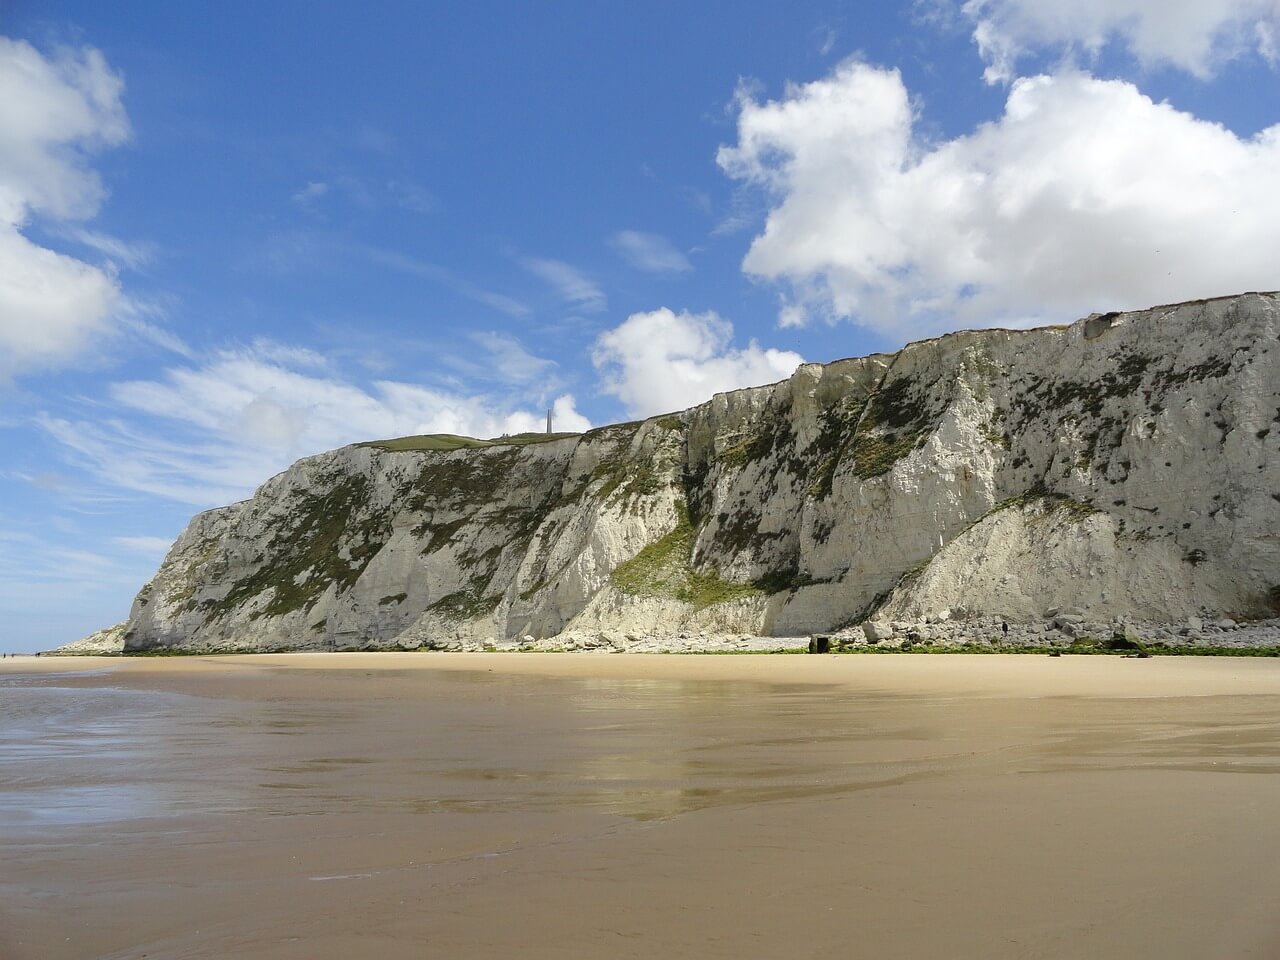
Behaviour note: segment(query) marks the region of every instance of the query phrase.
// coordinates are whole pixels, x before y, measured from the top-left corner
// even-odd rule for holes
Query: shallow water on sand
[[[95,823],[162,814],[166,810],[162,785],[137,783],[138,766],[144,759],[147,726],[167,725],[167,717],[181,715],[176,698],[162,694],[105,689],[76,689],[54,686],[29,677],[0,678],[0,832],[12,837],[25,830]]]
[[[1280,695],[1106,699],[866,692],[833,685],[510,675],[497,671],[263,669],[212,665],[205,670],[0,676],[0,957],[330,957],[689,956],[1276,956],[1274,811],[1280,798]]]

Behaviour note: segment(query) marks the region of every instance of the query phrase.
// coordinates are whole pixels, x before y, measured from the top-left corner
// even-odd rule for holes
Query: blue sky
[[[880,3],[245,3],[15,2],[0,7],[0,648],[47,648],[124,618],[133,595],[193,512],[239,498],[296,458],[360,439],[439,430],[484,435],[537,427],[548,405],[566,430],[686,407],[720,390],[783,378],[798,364],[887,349],[953,328],[1069,321],[1088,312],[1280,286],[1280,90],[1275,69],[1280,10],[1273,0],[987,0]]]

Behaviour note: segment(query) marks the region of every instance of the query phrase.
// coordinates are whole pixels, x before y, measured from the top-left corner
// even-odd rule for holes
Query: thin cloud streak
[[[584,312],[601,312],[607,309],[607,297],[598,285],[575,267],[562,261],[546,258],[524,258],[520,260],[522,267],[552,287],[565,302]]]
[[[211,355],[197,365],[170,368],[159,378],[113,384],[108,416],[39,416],[36,423],[62,447],[64,456],[106,492],[131,491],[205,507],[240,499],[261,483],[299,458],[358,441],[424,433],[452,433],[483,437],[540,429],[543,407],[553,401],[562,430],[586,430],[591,422],[577,413],[572,395],[550,398],[551,382],[540,376],[555,365],[529,354],[513,339],[496,333],[483,338],[498,364],[515,380],[525,379],[528,387],[492,392],[441,389],[383,379],[364,386],[332,374],[311,351],[265,341]]]
[[[691,271],[693,267],[686,256],[664,237],[656,234],[633,230],[623,230],[614,234],[609,242],[631,266],[641,271],[659,273],[679,273]]]
[[[490,307],[513,318],[528,317],[533,312],[528,305],[512,297],[482,288],[459,276],[447,267],[434,263],[417,259],[399,252],[371,246],[361,246],[355,247],[369,262],[397,271],[430,280],[447,288],[459,296]]]

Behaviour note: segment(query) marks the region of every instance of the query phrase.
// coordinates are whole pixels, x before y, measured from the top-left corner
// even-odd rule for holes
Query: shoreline
[[[359,671],[371,675],[435,673],[492,673],[498,676],[534,676],[570,680],[720,682],[777,685],[835,686],[875,694],[975,694],[1018,697],[1110,697],[1143,699],[1197,696],[1280,695],[1280,658],[1168,656],[1140,660],[1118,656],[1033,656],[1015,653],[961,654],[766,656],[667,654],[527,653],[517,656],[501,653],[295,652],[154,657],[30,657],[0,661],[0,676],[76,677],[77,685],[148,683],[173,678],[187,687],[232,673],[257,679],[300,672],[334,675]]]

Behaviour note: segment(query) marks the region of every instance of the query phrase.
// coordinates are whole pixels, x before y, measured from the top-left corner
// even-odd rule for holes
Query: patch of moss
[[[715,457],[716,462],[724,466],[740,469],[750,463],[772,457],[793,440],[790,423],[785,411],[771,410],[762,420],[757,428],[733,444],[720,451]]]
[[[760,458],[756,451],[756,445],[757,437],[751,436],[737,442],[721,450],[716,456],[717,463],[734,468],[741,468],[751,461]]]
[[[1042,496],[1052,507],[1056,511],[1063,513],[1070,519],[1077,522],[1085,519],[1101,511],[1092,504],[1059,494],[1046,493]]]
[[[932,430],[932,419],[923,399],[925,391],[911,378],[903,376],[884,384],[871,395],[854,435],[847,445],[847,455],[852,458],[854,473],[861,479],[866,480],[885,474],[900,460],[924,443]]]
[[[203,648],[161,646],[148,648],[144,650],[123,650],[120,656],[146,658],[173,657],[201,657],[214,656],[220,653],[225,655],[231,651],[219,651],[212,648]],[[240,651],[234,651],[238,654],[247,653],[267,653],[279,651],[262,649],[264,650]]]
[[[385,517],[369,510],[370,483],[365,475],[343,475],[330,479],[331,484],[324,493],[301,496],[290,517],[291,527],[278,529],[272,539],[272,563],[261,566],[235,583],[221,600],[206,600],[200,605],[205,612],[216,616],[225,614],[270,590],[271,599],[255,616],[286,614],[310,606],[333,583],[342,591],[350,588],[391,534]],[[341,556],[345,545],[348,557]]]
[[[798,572],[795,568],[773,571],[753,581],[753,586],[762,593],[772,594],[827,582],[813,577],[812,575]]]
[[[616,498],[623,499],[634,496],[644,496],[654,494],[661,489],[662,483],[658,473],[651,462],[626,462],[620,457],[603,460],[592,473],[592,478],[603,478],[603,482],[596,492],[596,496],[603,502]]]
[[[849,449],[854,461],[854,472],[860,479],[868,479],[883,475],[891,470],[896,463],[922,444],[927,435],[926,431],[920,430],[904,434],[870,435],[862,434],[855,437]]]
[[[673,596],[688,570],[694,532],[686,510],[680,508],[677,525],[659,540],[647,545],[633,557],[617,566],[611,575],[612,582],[621,590],[634,595]]]
[[[1037,483],[1022,494],[1008,498],[995,504],[976,520],[971,526],[981,522],[996,513],[1013,508],[1020,508],[1036,502],[1043,502],[1053,511],[1063,511],[1070,520],[1079,521],[1102,511],[1093,505],[1047,489],[1043,484]]]
[[[1173,646],[1162,644],[1146,644],[1146,652],[1154,656],[1198,656],[1221,657],[1280,657],[1280,646],[1268,646],[1246,647],[1200,645],[1186,646]]]
[[[1137,638],[1117,631],[1112,637],[1102,642],[1102,646],[1107,650],[1119,652],[1127,652],[1146,653],[1145,645]]]
[[[757,594],[761,590],[753,584],[740,584],[723,580],[716,571],[699,572],[691,565],[694,531],[684,504],[679,504],[677,525],[661,539],[648,545],[633,557],[617,566],[611,576],[611,582],[620,590],[631,595],[674,598],[690,604],[697,609],[740,597]]]
[[[1181,371],[1166,371],[1159,375],[1158,382],[1164,386],[1179,386],[1191,381],[1199,381],[1224,377],[1230,372],[1231,367],[1230,358],[1211,358],[1198,364],[1193,365]]]
[[[628,472],[624,481],[618,488],[622,497],[641,496],[647,496],[658,492],[662,485],[657,471],[650,462],[644,462]]]
[[[1078,412],[1097,418],[1101,417],[1107,401],[1112,398],[1135,396],[1145,381],[1155,358],[1139,354],[1129,354],[1119,359],[1114,369],[1107,371],[1094,380],[1049,382],[1041,377],[1033,377],[1028,388],[1014,403],[1021,418],[1026,421],[1038,418],[1047,412],[1052,412],[1062,416],[1071,416]]]
[[[682,431],[684,427],[683,422],[678,415],[672,415],[661,418],[657,421],[657,425],[662,429],[674,431]]]
[[[910,377],[900,376],[890,379],[887,375],[888,383],[882,382],[880,386],[871,396],[869,402],[869,415],[876,425],[892,430],[909,429],[916,425],[924,414],[918,396],[918,385]]]
[[[435,524],[432,520],[424,521],[413,528],[412,533],[417,538],[426,540],[420,552],[424,555],[436,552],[454,541],[458,532],[474,518],[467,516],[463,516],[445,523]]]
[[[604,481],[596,492],[596,496],[602,501],[607,501],[615,491],[619,488],[626,478],[626,473],[619,461],[604,461],[596,467],[592,474],[592,479],[603,477]]]
[[[988,424],[983,433],[988,442],[1005,450],[1010,450],[1012,439],[1008,431],[1000,431],[995,429],[993,425]]]
[[[865,398],[848,395],[822,413],[819,421],[820,431],[808,450],[815,459],[810,473],[812,480],[808,488],[808,494],[815,499],[824,499],[830,494],[836,468],[846,454],[866,405]]]
[[[458,620],[470,620],[492,613],[502,599],[501,595],[493,596],[482,596],[478,591],[471,589],[463,589],[449,594],[429,605],[427,609],[449,619]]]
[[[406,507],[429,516],[413,530],[415,535],[426,540],[422,552],[428,554],[465,539],[470,542],[459,552],[458,563],[470,569],[496,564],[504,548],[515,552],[528,545],[541,523],[561,505],[577,500],[588,490],[589,479],[569,489],[563,481],[564,463],[528,478],[526,485],[532,487],[527,500],[522,498],[519,505],[494,509],[494,498],[500,491],[512,489],[513,479],[530,472],[518,447],[479,450],[462,456],[434,458],[423,465],[405,500]],[[474,548],[475,533],[482,528],[502,527],[501,547],[491,547],[481,552]],[[432,518],[439,513],[455,518],[437,525]]]
[[[716,572],[702,573],[690,570],[685,584],[676,590],[676,598],[692,605],[697,609],[743,597],[755,595],[761,592],[754,584],[741,584],[723,580]]]
[[[711,469],[711,465],[707,460],[694,463],[688,463],[681,479],[684,498],[694,528],[700,528],[707,516],[713,501],[713,486],[707,482]]]
[[[465,456],[431,458],[423,464],[412,484],[406,502],[407,509],[432,513],[442,505],[452,505],[461,510],[473,508],[476,504],[486,502],[518,466],[521,456],[519,449],[514,447],[502,447],[494,449],[479,449]]]
[[[745,503],[739,503],[735,510],[717,514],[714,541],[715,546],[729,553],[735,554],[748,550],[756,553],[767,543],[785,536],[783,532],[763,532],[759,530],[761,519],[754,508]]]

